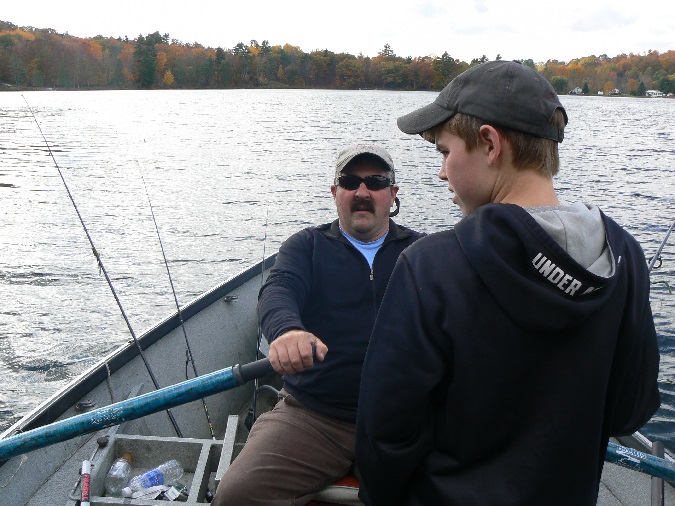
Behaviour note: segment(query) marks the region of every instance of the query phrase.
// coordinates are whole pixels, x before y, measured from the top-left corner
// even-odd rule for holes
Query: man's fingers
[[[290,362],[287,350],[285,346],[273,343],[273,344],[270,348],[269,356],[271,365],[276,372],[281,375],[287,374],[291,374],[292,372],[287,371],[287,366]]]
[[[314,350],[314,354],[319,361],[323,361],[328,351],[328,347],[319,339],[317,338],[315,342],[313,344]]]
[[[277,373],[282,374],[294,374],[313,367],[315,356],[318,361],[323,361],[327,353],[328,349],[326,345],[312,334],[304,331],[289,331],[273,341],[270,347],[270,362]]]

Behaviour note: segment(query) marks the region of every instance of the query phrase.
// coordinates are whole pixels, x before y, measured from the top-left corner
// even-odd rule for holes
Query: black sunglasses
[[[391,179],[385,176],[379,175],[372,175],[364,178],[353,175],[342,175],[338,177],[337,182],[339,186],[347,190],[357,190],[360,186],[362,182],[366,185],[367,189],[373,191],[381,190],[390,186],[391,186]]]

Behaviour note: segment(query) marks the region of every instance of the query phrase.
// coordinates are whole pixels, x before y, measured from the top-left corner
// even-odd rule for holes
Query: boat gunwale
[[[79,400],[108,377],[108,371],[112,374],[140,354],[134,340],[130,338],[128,342],[112,351],[87,370],[78,376],[12,425],[0,435],[1,439],[54,422]],[[139,345],[143,351],[181,325],[181,318],[185,322],[209,306],[271,267],[277,258],[275,253],[203,293],[180,309],[180,316],[177,310],[154,326],[145,331],[138,338]],[[5,463],[0,461],[0,467]]]

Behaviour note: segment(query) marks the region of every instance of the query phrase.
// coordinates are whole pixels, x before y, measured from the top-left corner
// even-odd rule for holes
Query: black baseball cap
[[[556,109],[562,109],[566,125],[568,120],[566,112],[559,100],[556,92],[544,76],[532,69],[518,62],[501,60],[484,63],[471,68],[456,77],[443,89],[434,102],[399,118],[397,124],[401,131],[410,134],[419,134],[447,120],[457,113],[461,113],[476,117],[488,123],[523,132],[534,136],[562,142],[564,137],[564,129],[555,127],[549,123]]]

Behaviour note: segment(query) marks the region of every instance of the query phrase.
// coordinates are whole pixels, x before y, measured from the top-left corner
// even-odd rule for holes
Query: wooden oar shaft
[[[605,460],[627,468],[669,481],[675,482],[675,463],[665,459],[629,448],[624,447],[611,442],[609,442]]]
[[[252,379],[262,377],[273,371],[267,358],[252,363],[230,367],[145,394],[79,415],[0,440],[0,461],[85,434],[164,410],[237,387]]]

